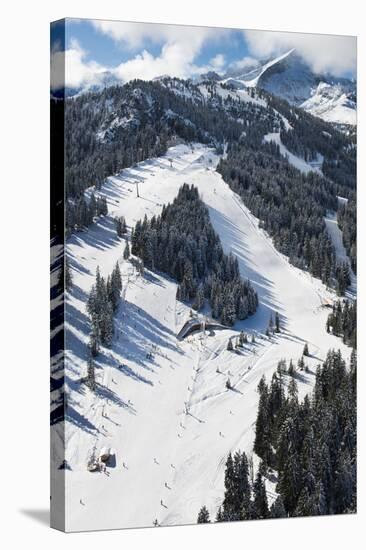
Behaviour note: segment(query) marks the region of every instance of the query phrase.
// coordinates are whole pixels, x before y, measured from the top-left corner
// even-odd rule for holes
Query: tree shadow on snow
[[[134,415],[136,414],[136,410],[132,405],[127,403],[120,398],[117,393],[112,390],[103,384],[97,383],[95,391],[96,395],[102,399],[109,400],[114,404],[120,407],[125,409],[129,412]]]

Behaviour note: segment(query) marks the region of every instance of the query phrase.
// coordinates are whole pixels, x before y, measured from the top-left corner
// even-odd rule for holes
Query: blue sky
[[[53,47],[54,60],[60,61],[62,52],[66,51],[66,75],[67,85],[76,86],[97,81],[104,71],[108,70],[123,83],[133,78],[148,79],[167,74],[184,78],[196,76],[208,70],[214,70],[223,75],[230,67],[240,67],[243,71],[257,61],[273,57],[294,48],[311,66],[315,72],[329,72],[337,76],[355,76],[356,62],[356,39],[352,37],[275,32],[269,31],[248,31],[140,23],[127,23],[115,21],[99,21],[66,19],[65,45],[60,37],[61,23],[54,26],[55,43]]]
[[[66,28],[67,46],[69,48],[73,38],[77,39],[87,53],[86,60],[94,60],[104,65],[111,66],[115,66],[122,62],[126,61],[139,52],[140,48],[127,49],[123,42],[119,42],[106,34],[102,33],[92,24],[87,20],[76,20],[68,19]],[[217,41],[209,41],[203,44],[203,46],[197,57],[197,64],[201,65],[205,65],[218,53],[223,53],[226,57],[228,63],[249,56],[248,46],[241,31],[232,30],[224,37]],[[160,44],[147,39],[143,46],[147,48],[149,52],[156,56],[160,53],[162,40]],[[195,31],[195,27],[191,27],[193,34]]]

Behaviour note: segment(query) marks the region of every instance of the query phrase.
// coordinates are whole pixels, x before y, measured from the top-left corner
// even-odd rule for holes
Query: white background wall
[[[152,529],[65,535],[49,529],[47,523],[49,484],[48,464],[49,450],[48,403],[49,379],[48,341],[49,289],[48,265],[49,259],[48,223],[49,199],[49,22],[66,16],[219,26],[358,35],[359,67],[359,252],[360,260],[359,281],[365,281],[364,223],[365,197],[365,67],[366,35],[362,3],[356,0],[307,0],[251,1],[226,0],[216,3],[201,0],[116,2],[111,0],[64,0],[60,2],[35,2],[10,0],[2,3],[0,37],[1,42],[0,127],[1,153],[0,176],[0,259],[0,407],[0,462],[0,537],[8,540],[6,548],[30,547],[59,549],[66,545],[70,549],[86,546],[90,548],[175,548],[282,548],[359,548],[365,519],[365,387],[364,320],[364,287],[359,283],[360,294],[359,429],[359,516],[298,519],[209,526]]]

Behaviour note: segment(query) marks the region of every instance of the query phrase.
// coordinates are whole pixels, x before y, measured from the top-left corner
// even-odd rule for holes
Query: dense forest
[[[343,274],[336,261],[334,251],[328,236],[323,218],[327,210],[338,210],[337,196],[349,198],[348,204],[339,207],[338,217],[346,249],[351,259],[352,267],[356,270],[356,143],[354,137],[346,136],[331,125],[261,90],[252,91],[255,102],[242,101],[230,93],[230,86],[209,81],[198,84],[174,78],[165,78],[154,82],[135,80],[123,86],[114,86],[66,100],[65,117],[65,166],[68,232],[90,224],[95,217],[106,211],[106,204],[85,199],[84,190],[93,184],[99,189],[106,177],[145,159],[161,155],[178,139],[188,142],[196,141],[211,145],[221,154],[226,143],[228,152],[217,168],[225,180],[259,219],[274,241],[275,246],[290,258],[293,264],[309,271],[328,285],[339,288],[344,286],[337,281]],[[288,149],[308,161],[323,161],[322,170],[325,177],[315,173],[302,174],[280,155],[278,145],[262,142],[268,132],[280,132],[281,139]]]
[[[166,152],[169,139],[176,136],[187,141],[197,141],[203,143],[221,144],[225,141],[238,140],[243,131],[243,124],[236,119],[250,120],[253,127],[260,125],[262,134],[273,130],[274,126],[279,128],[280,117],[272,110],[252,103],[240,102],[229,97],[224,100],[212,91],[210,100],[206,101],[196,85],[173,78],[175,88],[182,87],[182,93],[175,93],[170,90],[171,78],[164,82],[132,81],[122,86],[109,87],[101,92],[87,93],[75,98],[66,99],[65,119],[66,193],[68,198],[79,197],[87,187],[93,185],[100,186],[106,177],[145,159],[161,155]]]
[[[86,381],[90,388],[94,389],[95,384],[94,365],[94,359],[99,353],[100,345],[110,346],[112,342],[114,333],[114,314],[117,312],[122,288],[122,280],[118,262],[110,275],[106,279],[100,275],[99,266],[97,269],[95,283],[92,287],[88,297],[87,310],[90,320],[91,329],[90,333],[88,367]]]
[[[288,121],[291,127],[287,129],[283,128],[280,133],[282,143],[293,153],[303,158],[307,161],[316,161],[321,154],[324,158],[322,169],[323,174],[338,185],[338,194],[348,197],[352,195],[356,187],[356,141],[354,137],[350,138],[330,124],[317,117],[312,116],[302,110],[291,105],[284,100],[268,94],[267,99],[269,105],[283,115]]]
[[[230,186],[240,197],[253,214],[261,220],[262,225],[272,238],[277,249],[289,257],[291,264],[307,270],[330,286],[336,274],[336,261],[333,247],[327,233],[324,220],[326,209],[337,209],[337,200],[333,192],[333,184],[328,180],[313,173],[303,174],[291,166],[280,154],[276,145],[272,143],[264,145],[259,149],[253,149],[239,143],[230,145],[226,159],[221,160],[217,169]]]
[[[351,262],[351,265],[354,273],[357,273],[357,211],[355,198],[339,206],[337,214],[337,221],[339,226],[342,231],[343,243]]]
[[[184,184],[172,204],[164,206],[161,215],[148,220],[146,216],[143,221],[138,221],[133,229],[131,239],[131,253],[141,258],[147,268],[164,272],[178,281],[177,298],[183,301],[193,302],[193,308],[199,311],[203,308],[207,299],[212,311],[212,315],[222,323],[229,326],[237,319],[244,319],[255,312],[258,302],[257,295],[250,283],[241,279],[237,259],[232,255],[225,255],[218,236],[212,226],[207,208],[200,199],[197,188]]]
[[[198,86],[190,82],[177,79],[166,79],[160,82],[132,81],[125,85],[109,87],[101,92],[88,93],[66,100],[65,117],[65,168],[66,196],[70,210],[67,222],[68,230],[89,225],[91,218],[83,196],[84,190],[94,184],[98,190],[106,177],[146,159],[164,154],[169,146],[178,138],[188,142],[195,141],[213,145],[220,152],[224,143],[238,140],[243,133],[244,126],[247,137],[260,143],[265,133],[279,130],[282,124],[281,117],[272,109],[254,103],[238,101],[229,95],[224,99],[216,92],[214,87],[208,89],[208,97],[202,94]]]
[[[344,300],[344,302],[339,301],[333,305],[333,311],[329,314],[326,325],[327,331],[339,337],[342,337],[344,343],[356,349],[357,345],[357,301],[352,301]]]
[[[254,482],[251,478],[247,457],[239,452],[227,459],[225,474],[225,496],[215,521],[230,521],[235,520],[351,513],[356,512],[356,374],[357,364],[355,351],[352,352],[349,369],[339,351],[329,351],[325,363],[317,368],[314,389],[310,399],[308,395],[300,403],[295,375],[290,376],[287,385],[282,364],[273,376],[269,386],[263,377],[258,386],[259,398],[254,449],[262,461]],[[269,509],[264,481],[270,472],[276,472],[277,480],[276,490],[278,497]],[[207,509],[201,508],[198,519],[199,523],[210,521]]]
[[[95,217],[104,216],[108,214],[108,207],[105,197],[95,197],[93,192],[88,200],[83,195],[73,200],[69,200],[66,210],[66,236],[70,235],[72,229],[79,229],[83,227],[87,227],[93,223]]]

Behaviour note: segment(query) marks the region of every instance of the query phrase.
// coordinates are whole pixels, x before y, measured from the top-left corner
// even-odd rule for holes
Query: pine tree
[[[87,367],[87,377],[86,381],[88,386],[91,391],[95,391],[96,384],[95,379],[95,369],[94,362],[92,357],[89,357]]]
[[[295,378],[291,378],[291,379],[288,386],[288,394],[291,402],[297,402],[298,396],[298,389],[297,384]]]
[[[232,339],[230,338],[228,341],[227,346],[227,350],[229,351],[233,351],[234,348],[233,347]]]
[[[272,505],[270,509],[270,517],[273,518],[283,518],[287,517],[286,511],[283,502],[282,496],[280,494],[276,499]]]
[[[267,466],[270,466],[272,461],[272,453],[270,439],[270,435],[269,400],[268,389],[263,376],[258,386],[258,391],[260,396],[259,401],[255,430],[254,452],[258,455]]]
[[[300,467],[300,463],[299,458],[295,452],[288,453],[288,449],[287,452],[288,456],[283,468],[279,473],[279,481],[277,485],[277,491],[281,494],[286,511],[291,515],[294,513],[299,495],[301,486],[301,479],[302,473]]]
[[[303,356],[298,360],[298,367],[300,371],[303,371],[305,367],[305,362]]]
[[[197,520],[197,523],[210,523],[209,513],[207,508],[205,507],[207,506],[202,506],[202,507],[199,512]]]
[[[274,328],[273,322],[273,318],[271,313],[269,321],[268,328],[269,333],[273,333],[273,326]]]
[[[89,344],[89,348],[91,356],[94,358],[98,355],[99,351],[100,344],[100,340],[98,327],[97,325],[93,325],[92,330],[90,337]]]
[[[193,303],[192,306],[196,311],[200,311],[202,308],[204,304],[204,291],[203,286],[204,285],[200,284],[197,289],[196,295]]]
[[[126,241],[126,243],[123,254],[123,258],[126,260],[128,260],[130,256],[130,249],[128,241]]]
[[[291,358],[287,372],[289,376],[294,376],[295,372],[295,370],[292,359]]]
[[[232,521],[236,520],[240,518],[240,512],[237,508],[236,496],[235,491],[235,481],[234,464],[233,459],[231,453],[229,453],[226,463],[225,476],[224,482],[225,488],[225,494],[223,504],[223,510],[222,514],[224,521]]]
[[[265,486],[262,476],[263,475],[258,471],[256,478],[253,488],[254,496],[254,513],[256,519],[265,519],[269,517],[269,513],[267,497]]]
[[[216,522],[223,522],[224,520],[223,516],[222,507],[220,506],[217,512],[216,517]]]
[[[280,332],[280,320],[278,312],[276,312],[275,317],[275,332],[278,333]]]
[[[66,289],[68,290],[71,288],[73,280],[68,258],[66,256],[65,263],[65,281]]]

